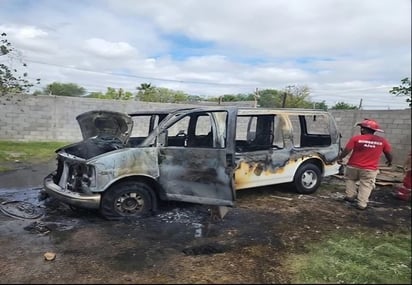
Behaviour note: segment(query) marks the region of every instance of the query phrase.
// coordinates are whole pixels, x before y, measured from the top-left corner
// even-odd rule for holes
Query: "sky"
[[[87,92],[106,91],[107,87],[120,88],[133,92],[143,83],[150,83],[154,86],[167,88],[203,97],[216,97],[226,94],[248,94],[265,89],[287,90],[288,86],[309,87],[311,101],[324,102],[330,107],[341,102],[369,109],[383,110],[409,108],[405,97],[391,95],[388,90],[400,85],[403,78],[411,76],[411,0],[216,0],[151,0],[0,0],[0,33],[6,33],[9,41],[19,53],[19,57],[6,60],[17,68],[19,59],[27,63],[27,71],[30,80],[42,79],[36,89],[42,89],[52,82],[75,83],[85,88]],[[7,59],[2,55],[0,64]]]

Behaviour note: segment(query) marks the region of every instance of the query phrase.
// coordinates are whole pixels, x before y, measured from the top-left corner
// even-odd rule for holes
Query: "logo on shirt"
[[[382,142],[378,141],[361,140],[359,140],[358,143],[363,144],[364,147],[369,148],[376,148],[376,146],[382,146],[383,144]]]

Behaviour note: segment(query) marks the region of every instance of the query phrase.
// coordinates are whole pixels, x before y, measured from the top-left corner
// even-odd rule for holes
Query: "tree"
[[[354,105],[349,104],[344,102],[340,102],[336,103],[333,107],[332,105],[331,109],[336,110],[353,110],[358,109],[358,107]]]
[[[151,100],[158,100],[154,97],[156,97],[156,87],[152,86],[151,83],[141,83],[141,85],[135,89],[139,90],[138,91],[135,98],[137,100],[151,102],[149,101],[156,102]]]
[[[189,96],[185,93],[181,91],[178,91],[166,88],[156,87],[144,83],[139,87],[136,88],[139,90],[135,98],[141,100],[139,101],[151,102],[174,103],[182,102],[186,102],[189,100]]]
[[[16,50],[8,40],[6,33],[2,33],[0,40],[0,57],[5,58],[8,62],[9,66],[4,63],[0,63],[0,97],[10,93],[23,93],[29,92],[29,90],[34,84],[27,79],[28,75],[27,71],[18,71],[17,68],[13,68],[14,62],[17,58],[23,69],[27,69],[27,63],[22,62],[22,58],[21,53]],[[36,83],[39,84],[40,83],[40,79],[36,79]]]
[[[43,91],[46,94],[54,95],[59,96],[67,96],[76,97],[84,95],[86,92],[85,88],[82,87],[74,83],[65,83],[53,82],[45,87]]]
[[[155,87],[150,84],[152,83],[141,83],[141,85],[135,89],[139,90],[137,91],[141,91],[145,92],[146,91],[153,90]]]
[[[308,87],[306,86],[289,86],[288,85],[286,94],[284,107],[287,108],[306,108],[308,109],[313,107],[313,104],[309,99],[310,92]]]
[[[272,89],[268,89],[259,91],[259,97],[258,102],[260,107],[279,108],[306,108],[308,109],[313,108],[314,103],[309,100],[309,94],[310,96],[309,88],[305,86],[288,86],[285,91],[281,91]]]
[[[96,92],[92,92],[90,93],[86,96],[84,97],[91,98],[95,98],[104,99],[104,95],[105,96],[102,92],[98,91]]]
[[[111,87],[107,87],[106,93],[103,94],[102,92],[92,92],[88,95],[85,97],[92,98],[105,99],[124,100],[128,100],[132,98],[133,96],[133,94],[131,92],[127,91],[125,91],[121,88],[120,87],[117,91],[116,89]]]
[[[234,95],[235,94],[226,94],[221,96],[215,97],[211,97],[204,99],[205,101],[214,102],[220,102],[218,101],[225,102],[230,102],[249,101],[254,101],[254,95],[256,94],[240,94],[242,93]]]
[[[313,105],[313,109],[321,109],[327,111],[328,109],[328,107],[326,103],[324,102],[326,101],[321,101],[323,102],[314,102]]]
[[[124,100],[128,100],[132,98],[133,96],[133,94],[131,92],[127,91],[126,92],[121,88],[120,87],[117,91],[116,89],[111,87],[107,87],[107,89],[106,93],[103,98],[103,99],[107,99]]]
[[[258,103],[260,107],[277,108],[278,108],[282,107],[282,103],[283,95],[280,91],[273,89],[266,89],[259,91],[259,96]]]
[[[409,107],[412,107],[411,87],[411,81],[408,77],[401,80],[401,85],[397,87],[394,87],[388,92],[395,95],[396,96],[407,96],[406,101],[407,102],[409,103]]]
[[[189,103],[190,102],[199,102],[203,100],[201,96],[197,95],[188,95],[187,99]]]

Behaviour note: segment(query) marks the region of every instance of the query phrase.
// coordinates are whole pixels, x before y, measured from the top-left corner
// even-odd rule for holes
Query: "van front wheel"
[[[101,204],[101,214],[106,218],[110,220],[114,220],[126,217],[140,217],[149,215],[153,207],[151,196],[151,188],[144,183],[135,181],[130,181],[115,185],[114,185],[103,194]]]
[[[298,193],[303,194],[311,194],[315,192],[318,188],[321,182],[321,172],[319,168],[315,165],[311,163],[309,163],[300,167],[295,174],[294,179],[294,185]]]

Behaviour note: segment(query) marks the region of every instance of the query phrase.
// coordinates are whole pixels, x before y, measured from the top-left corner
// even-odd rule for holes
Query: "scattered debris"
[[[49,261],[53,261],[56,257],[56,254],[52,252],[46,252],[44,255],[45,260]]]
[[[197,238],[202,237],[202,229],[203,225],[199,223],[193,223],[192,225],[194,226],[195,230],[195,235],[193,235]]]
[[[51,231],[49,227],[47,227],[44,223],[37,221],[33,223],[25,227],[24,226],[24,230],[26,230],[30,232],[31,233],[36,233],[44,235],[48,234]]]
[[[384,203],[370,200],[369,201],[368,203],[373,204],[379,204],[383,205]]]
[[[211,206],[209,209],[212,221],[218,221],[223,219],[226,214],[227,214],[229,210],[228,207],[224,206]]]
[[[164,213],[160,213],[156,216],[161,219],[161,221],[168,223],[177,223],[186,224],[199,223],[203,220],[205,215],[199,211],[195,209],[186,209],[176,208],[176,209]]]
[[[334,177],[341,180],[344,180],[344,176],[342,175],[331,175]]]
[[[270,197],[281,199],[289,201],[292,201],[293,199],[294,198],[282,197],[283,196],[270,195]]]
[[[27,219],[36,219],[42,216],[43,216],[44,213],[42,209],[28,202],[20,201],[5,201],[0,204],[0,211],[4,213],[6,215],[14,218]]]

